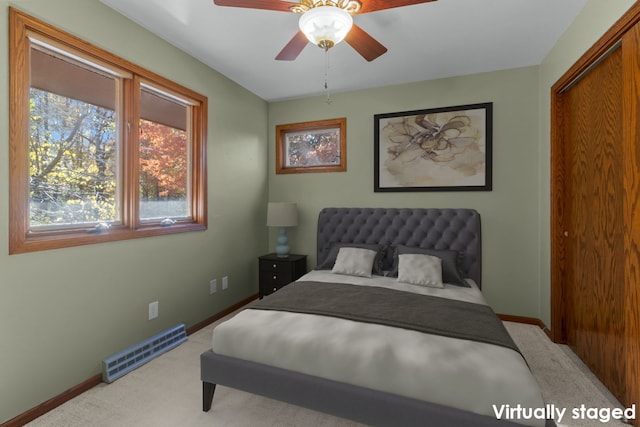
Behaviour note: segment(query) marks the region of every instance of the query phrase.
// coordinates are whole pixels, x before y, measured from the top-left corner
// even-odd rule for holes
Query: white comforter
[[[544,408],[539,388],[520,354],[505,347],[384,326],[316,315],[252,309],[243,311],[215,328],[213,334],[213,351],[218,354],[239,358],[355,385],[446,405],[484,415],[495,416],[493,405],[499,408],[503,405]],[[374,276],[373,280],[350,276],[332,274],[328,271],[313,271],[299,279],[323,282],[339,282],[367,286],[380,286],[478,303],[486,304],[481,292],[472,281],[470,289],[445,284],[444,290],[398,283],[394,278]],[[544,426],[544,420],[514,420],[530,426]]]

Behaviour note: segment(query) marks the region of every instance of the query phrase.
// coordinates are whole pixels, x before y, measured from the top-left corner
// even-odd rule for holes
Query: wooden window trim
[[[9,7],[10,100],[11,104],[9,138],[9,253],[13,254],[177,233],[207,229],[207,175],[206,156],[207,134],[207,98],[193,91],[97,47],[14,8]],[[82,52],[88,59],[131,73],[133,80],[125,79],[124,120],[119,124],[122,137],[123,159],[121,165],[122,193],[122,225],[116,225],[104,233],[90,234],[84,229],[51,231],[34,233],[30,232],[28,223],[29,211],[29,153],[28,148],[29,130],[29,66],[30,42],[28,37],[32,34],[47,39],[53,39],[59,46]],[[136,86],[140,80],[152,83],[193,102],[191,118],[191,216],[188,221],[179,221],[167,228],[157,223],[140,225],[138,218],[138,173],[137,140],[133,141],[138,129],[136,98]],[[128,120],[130,129],[124,129]]]

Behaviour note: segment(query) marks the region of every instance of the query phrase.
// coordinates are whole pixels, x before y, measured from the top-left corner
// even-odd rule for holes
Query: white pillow
[[[399,254],[398,281],[411,284],[437,288],[443,288],[444,286],[442,279],[442,260],[437,257],[424,254]]]
[[[373,250],[360,248],[347,247],[340,248],[334,265],[332,269],[332,273],[365,277],[371,277],[373,265],[377,252]]]

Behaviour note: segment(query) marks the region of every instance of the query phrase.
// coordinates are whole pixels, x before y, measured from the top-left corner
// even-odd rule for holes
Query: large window
[[[206,228],[206,122],[207,98],[202,96],[11,8],[10,13],[10,195],[10,253],[16,253],[202,229]]]

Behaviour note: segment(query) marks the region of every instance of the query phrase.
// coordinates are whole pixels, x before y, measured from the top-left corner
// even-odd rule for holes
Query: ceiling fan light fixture
[[[319,6],[307,11],[300,17],[299,24],[299,28],[305,35],[310,42],[326,50],[343,40],[353,25],[353,20],[350,14],[346,11],[338,7],[332,6]]]

